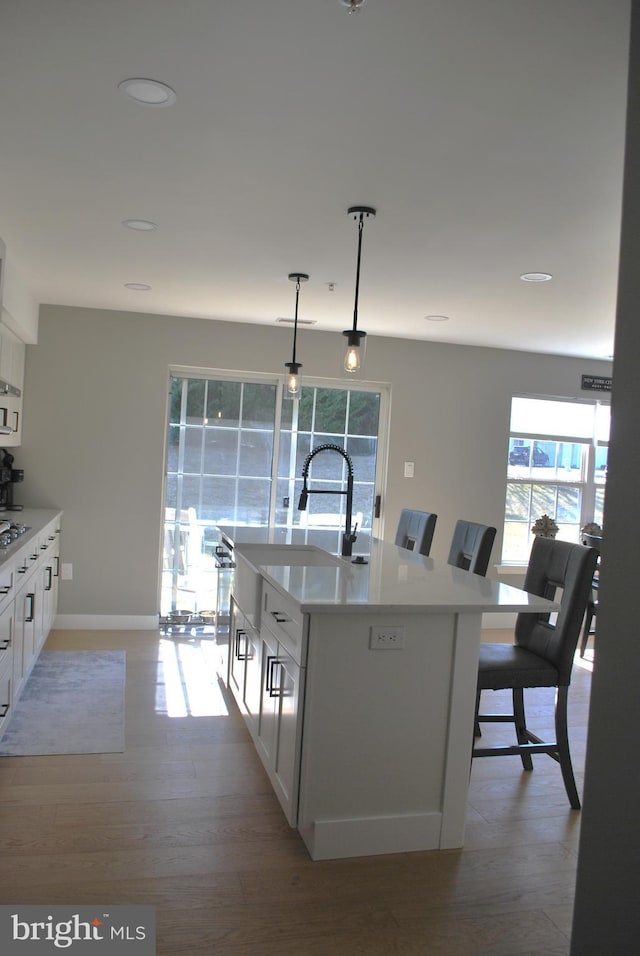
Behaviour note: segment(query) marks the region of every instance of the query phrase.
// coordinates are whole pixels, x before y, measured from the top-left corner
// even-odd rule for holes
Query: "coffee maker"
[[[14,512],[23,510],[23,505],[15,504],[13,498],[13,484],[24,481],[24,471],[21,469],[14,469],[13,466],[14,457],[5,449],[0,449],[1,460],[0,465],[0,512],[10,511]]]

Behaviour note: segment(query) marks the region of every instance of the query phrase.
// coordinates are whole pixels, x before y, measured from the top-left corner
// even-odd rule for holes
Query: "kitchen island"
[[[290,825],[297,827],[313,859],[457,847],[463,845],[482,614],[486,612],[552,612],[557,604],[372,538],[368,557],[357,563],[311,546],[236,542],[228,681]]]

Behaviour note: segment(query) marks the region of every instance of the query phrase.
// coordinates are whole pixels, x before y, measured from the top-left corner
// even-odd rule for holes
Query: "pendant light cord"
[[[297,338],[298,316],[298,304],[300,289],[300,280],[296,279],[296,298],[295,303],[294,328],[292,358],[292,363],[296,363],[296,342]]]
[[[364,214],[361,212],[359,217],[358,232],[358,250],[357,257],[356,280],[353,319],[353,332],[357,331],[358,308],[359,292],[361,255],[364,215]]]

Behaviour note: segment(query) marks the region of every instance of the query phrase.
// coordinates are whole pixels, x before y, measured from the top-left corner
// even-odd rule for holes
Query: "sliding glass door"
[[[353,518],[362,532],[377,532],[376,497],[383,485],[382,467],[384,456],[380,437],[386,433],[387,391],[359,385],[357,389],[337,387],[331,384],[306,382],[299,401],[284,399],[281,379],[252,379],[217,375],[207,378],[176,373],[171,374],[168,413],[160,616],[179,611],[196,616],[213,610],[217,573],[216,546],[218,525],[269,527],[281,529],[283,541],[310,541],[337,552],[345,525],[345,497],[341,495],[310,495],[307,511],[297,509],[304,462],[309,452],[321,444],[335,444],[344,449],[353,461],[354,477]],[[310,485],[340,491],[346,480],[344,458],[327,452],[314,459],[310,472]]]

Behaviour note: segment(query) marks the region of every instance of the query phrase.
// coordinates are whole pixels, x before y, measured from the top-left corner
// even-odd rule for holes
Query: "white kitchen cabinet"
[[[258,731],[261,696],[261,643],[260,634],[245,617],[245,634],[244,638],[245,656],[245,675],[242,699],[245,721],[251,733],[255,737]]]
[[[0,735],[4,726],[9,720],[12,704],[13,670],[14,628],[14,605],[12,599],[0,613]]]
[[[38,655],[41,643],[38,612],[42,595],[39,575],[34,572],[17,591],[15,599],[15,623],[16,641],[14,649],[14,693],[19,695]],[[18,648],[22,649],[21,660],[18,652]]]
[[[302,703],[304,672],[267,627],[262,627],[261,634],[262,681],[260,699],[259,728],[257,741],[258,751],[289,823],[293,826],[297,823],[297,807],[300,760],[301,709]]]
[[[24,343],[7,328],[0,324],[0,426],[11,429],[9,434],[0,434],[0,447],[12,447],[20,445],[21,441],[25,348]]]
[[[229,677],[228,682],[253,739],[257,736],[260,701],[261,669],[260,635],[247,618],[238,604],[232,599],[231,606],[231,619],[229,661]]]
[[[230,623],[229,674],[228,680],[229,686],[240,706],[243,701],[246,666],[246,623],[244,615],[238,604],[231,600]]]
[[[6,729],[6,725],[55,619],[59,581],[60,513],[27,509],[19,513],[19,520],[28,526],[28,531],[7,548],[0,549],[0,715],[0,728]]]

